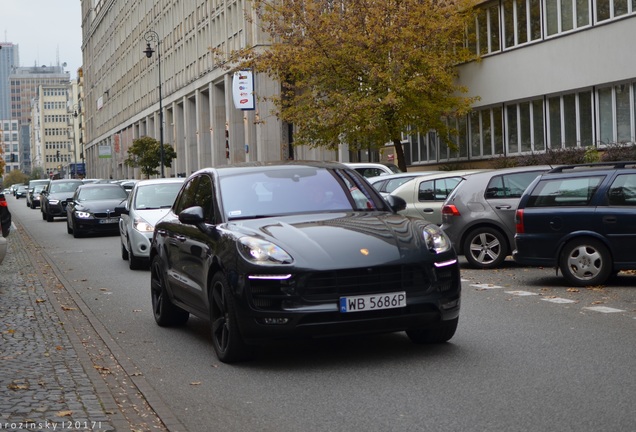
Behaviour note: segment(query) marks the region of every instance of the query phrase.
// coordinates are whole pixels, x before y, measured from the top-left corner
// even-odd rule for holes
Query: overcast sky
[[[77,76],[77,70],[82,64],[81,45],[82,41],[81,24],[81,7],[80,0],[0,0],[0,42],[10,42],[19,46],[20,66],[44,65],[49,66],[67,63],[65,70],[69,71],[72,79]]]

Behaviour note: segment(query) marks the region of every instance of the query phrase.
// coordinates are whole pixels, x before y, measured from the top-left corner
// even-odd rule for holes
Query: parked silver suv
[[[521,196],[530,183],[540,174],[552,168],[546,165],[499,169],[473,174],[464,178],[448,197],[442,209],[442,228],[450,238],[458,255],[463,254],[472,267],[484,269],[498,268],[513,249],[515,229],[515,212]]]

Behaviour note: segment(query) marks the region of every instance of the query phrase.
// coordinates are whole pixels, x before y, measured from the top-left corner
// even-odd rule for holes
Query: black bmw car
[[[111,234],[119,234],[119,221],[120,213],[114,209],[127,199],[127,194],[124,188],[118,184],[110,183],[103,184],[86,184],[77,188],[73,197],[69,199],[66,207],[67,217],[67,232],[77,238],[89,233],[96,234],[102,233]]]
[[[382,198],[361,175],[339,163],[295,162],[254,163],[199,170],[186,180],[170,211],[155,227],[151,250],[151,291],[154,317],[159,326],[184,325],[191,313],[210,321],[214,350],[221,361],[229,363],[249,358],[253,344],[264,339],[405,331],[414,343],[442,343],[452,338],[458,325],[461,286],[456,255],[448,239],[438,226],[423,219],[405,217],[396,213],[406,205],[400,198]]]

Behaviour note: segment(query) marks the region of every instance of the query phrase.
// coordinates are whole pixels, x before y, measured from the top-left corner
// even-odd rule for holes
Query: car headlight
[[[452,246],[450,241],[446,234],[436,225],[432,224],[428,224],[423,229],[423,237],[426,245],[429,250],[436,253],[441,253],[450,250]]]
[[[59,204],[59,200],[55,199],[53,199],[49,201],[50,206],[51,205],[55,205]]]
[[[249,261],[258,264],[290,264],[294,261],[289,254],[280,247],[268,241],[248,236],[239,239],[237,244],[239,251],[244,258]]]
[[[88,212],[80,211],[76,211],[75,214],[76,217],[79,218],[83,219],[87,219],[91,217],[91,214]]]
[[[133,222],[133,228],[141,232],[153,232],[154,228],[154,226],[146,221],[144,219],[140,217],[136,217]]]

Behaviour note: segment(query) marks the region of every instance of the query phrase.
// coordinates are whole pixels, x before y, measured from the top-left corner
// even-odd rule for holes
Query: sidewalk
[[[0,430],[59,431],[170,431],[150,406],[135,383],[135,372],[130,374],[131,365],[122,366],[105,343],[105,330],[96,328],[90,317],[90,312],[83,303],[78,304],[71,293],[28,235],[14,219],[14,226],[8,238],[9,246],[6,258],[0,266]],[[168,425],[179,424],[169,418]],[[139,378],[143,386],[145,379]]]

